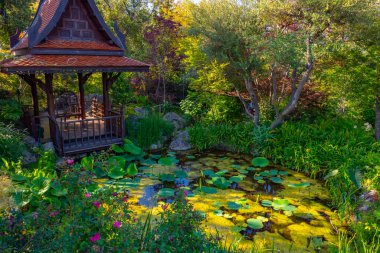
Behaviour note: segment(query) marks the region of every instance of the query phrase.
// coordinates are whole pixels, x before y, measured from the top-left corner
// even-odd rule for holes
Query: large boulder
[[[190,143],[190,141],[189,134],[187,130],[179,132],[178,133],[170,144],[169,148],[172,150],[177,151],[185,151],[191,149],[192,147]]]
[[[186,120],[184,119],[176,113],[172,112],[168,112],[170,113],[166,113],[163,118],[167,121],[173,124],[174,128],[175,131],[179,131],[185,128],[186,124]]]
[[[149,113],[147,109],[142,107],[138,107],[140,108],[135,108],[134,111],[135,115],[139,118],[143,118],[147,116]]]
[[[43,147],[44,151],[53,151],[54,153],[55,149],[53,142],[48,142],[44,144]]]
[[[26,165],[29,164],[37,162],[37,159],[36,154],[33,153],[28,150],[26,150],[23,152],[22,159],[22,164]]]

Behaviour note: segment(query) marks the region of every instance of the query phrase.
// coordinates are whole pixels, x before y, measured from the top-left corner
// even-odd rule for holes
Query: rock
[[[160,142],[159,142],[155,144],[153,144],[150,146],[150,150],[158,150],[162,148],[163,146],[164,145]]]
[[[178,133],[177,135],[171,143],[169,147],[171,150],[178,151],[184,151],[188,150],[192,148],[190,143],[188,131],[186,130]]]
[[[134,111],[136,115],[138,118],[142,118],[148,115],[149,114],[148,110],[142,107],[138,108],[135,108]]]
[[[172,112],[168,112],[170,113],[166,113],[163,118],[167,121],[173,124],[174,128],[175,131],[179,131],[183,129],[186,125],[186,123],[185,119],[184,119],[176,113]]]
[[[38,146],[38,142],[31,136],[27,135],[26,137],[25,135],[24,141],[30,148],[34,148]]]
[[[55,148],[53,142],[48,142],[43,145],[43,149],[46,151],[55,151]]]
[[[32,163],[33,163],[37,162],[37,158],[36,155],[31,152],[27,150],[25,151],[24,151],[23,155],[22,164],[25,165]]]

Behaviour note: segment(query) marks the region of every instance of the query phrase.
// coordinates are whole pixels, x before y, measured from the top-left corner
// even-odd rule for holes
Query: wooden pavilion
[[[59,155],[67,155],[86,152],[106,148],[113,144],[122,143],[125,131],[123,110],[114,110],[111,106],[109,95],[110,88],[122,72],[144,72],[149,71],[149,65],[123,56],[126,50],[125,37],[119,30],[116,22],[114,26],[116,37],[106,24],[93,0],[40,0],[39,6],[33,22],[21,38],[19,33],[11,37],[11,52],[13,57],[0,62],[0,71],[9,74],[17,74],[30,86],[33,102],[33,115],[30,120],[32,130],[35,134],[40,123],[41,119],[38,103],[38,86],[46,95],[50,137]],[[54,93],[53,75],[58,73],[75,73],[78,79],[79,95],[79,101],[76,114],[62,113],[56,107]],[[96,72],[102,72],[103,95],[102,103],[99,103],[90,115],[86,112],[84,87],[89,77]],[[75,120],[70,116],[77,116]]]

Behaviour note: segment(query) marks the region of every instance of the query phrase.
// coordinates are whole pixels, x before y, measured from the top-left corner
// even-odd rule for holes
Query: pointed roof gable
[[[14,55],[22,55],[27,54],[29,50],[36,48],[64,49],[97,50],[124,51],[123,39],[117,37],[112,33],[102,17],[94,1],[95,0],[40,0],[38,9],[34,19],[24,36],[20,40],[11,50]],[[52,33],[56,33],[57,36],[52,36]],[[61,28],[58,34],[57,34],[59,27]]]

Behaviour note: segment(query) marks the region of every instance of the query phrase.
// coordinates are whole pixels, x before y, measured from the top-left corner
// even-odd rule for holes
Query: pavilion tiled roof
[[[131,70],[140,70],[144,71],[149,69],[149,65],[142,62],[125,57],[115,56],[96,56],[74,55],[25,55],[12,60],[11,58],[0,63],[1,69],[2,70],[10,73],[22,71],[25,69],[30,69],[31,67],[48,71],[80,70],[90,67],[93,69],[99,68],[100,69],[109,68],[116,69],[120,68],[124,70],[130,69]]]
[[[83,42],[83,41],[61,40],[48,40],[34,47],[37,48],[51,48],[70,49],[91,50],[102,50],[119,51],[123,51],[123,50],[116,46],[108,44],[108,43],[100,41],[89,41]]]

